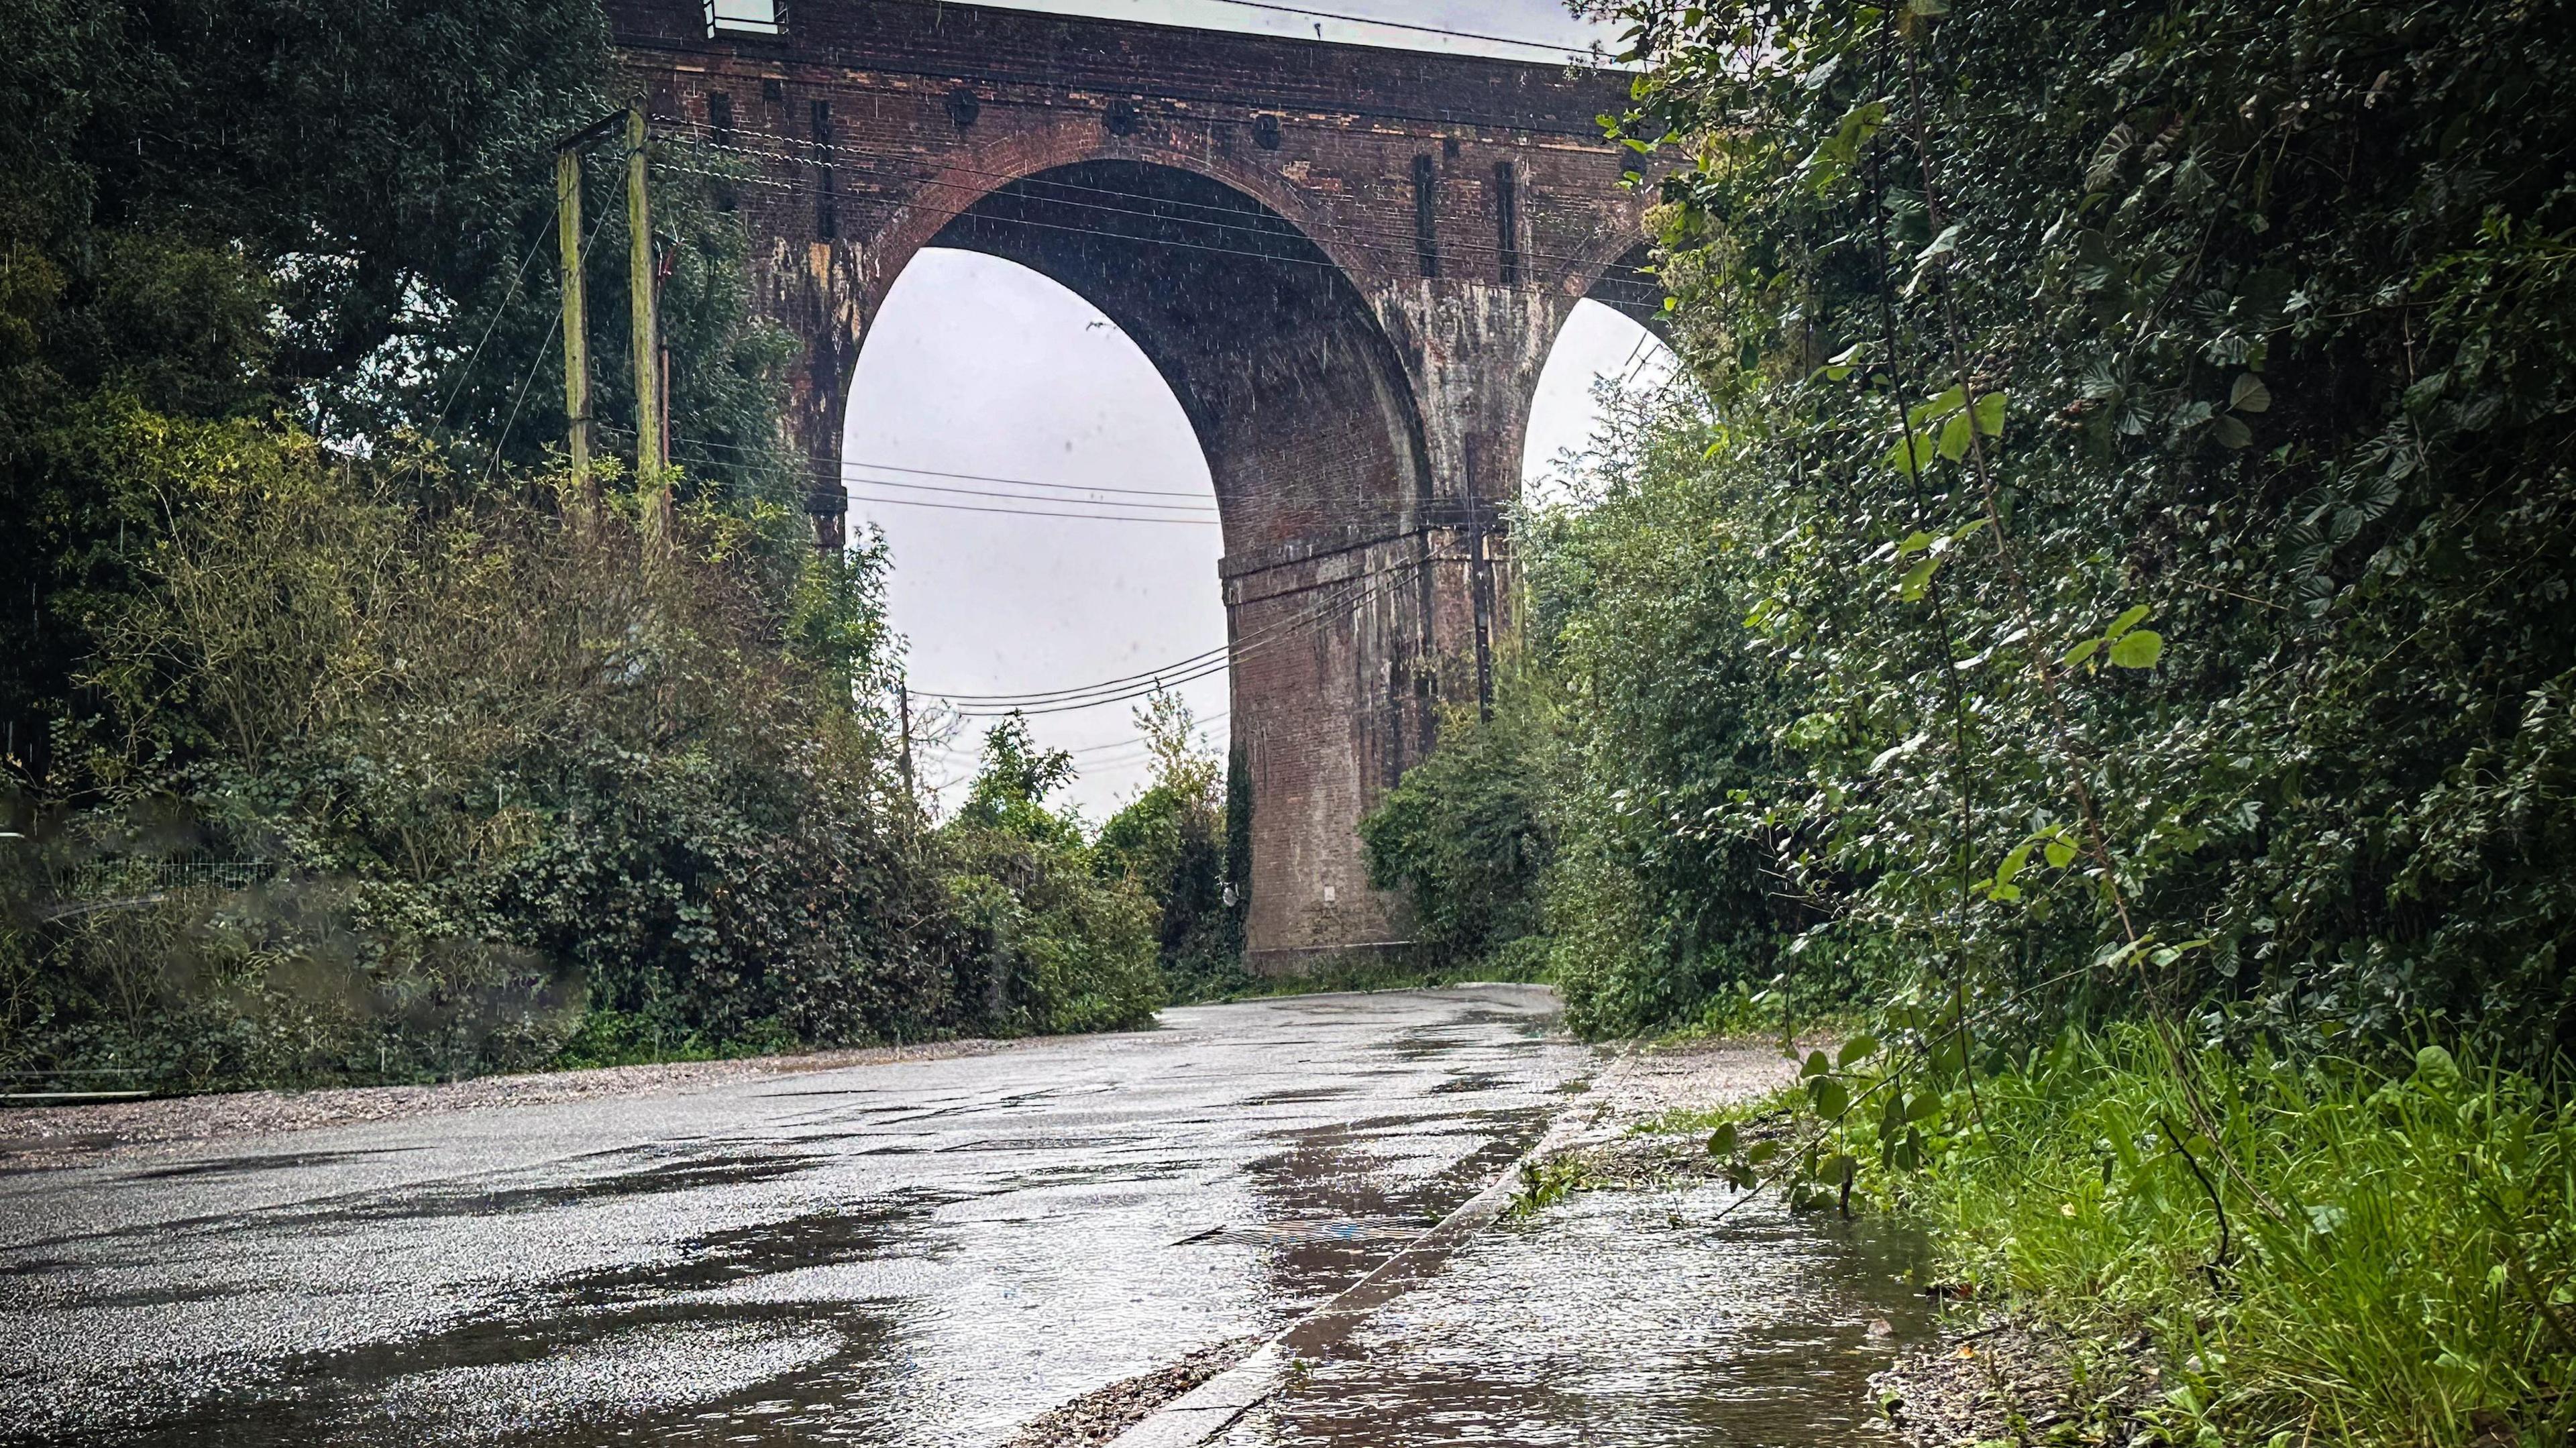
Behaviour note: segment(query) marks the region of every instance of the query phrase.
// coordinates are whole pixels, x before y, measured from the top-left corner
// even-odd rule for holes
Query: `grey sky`
[[[1225,627],[1215,579],[1220,547],[1207,468],[1181,408],[1141,351],[1088,303],[1037,273],[979,253],[923,251],[898,280],[872,329],[855,375],[844,438],[854,521],[882,526],[893,548],[890,612],[907,641],[913,687],[952,694],[1026,694],[1143,673],[1224,646]],[[1608,372],[1645,387],[1661,380],[1663,349],[1626,318],[1586,302],[1560,338],[1539,389],[1524,472],[1537,479],[1563,451],[1583,448],[1595,426],[1593,380]],[[1320,22],[1324,39],[1529,56],[1493,45],[1279,14],[1206,0],[1037,0],[1016,7],[1311,37]],[[1146,762],[1127,703],[1032,717],[1041,744],[1073,750],[1082,776],[1069,794],[1096,825],[1142,785]],[[1420,0],[1288,0],[1305,7],[1580,46],[1591,31],[1546,0],[1469,4]],[[1123,498],[1127,522],[961,511],[993,500],[920,490],[923,484],[1031,494],[1035,489],[935,477],[906,468],[1054,485],[1067,513]],[[924,709],[921,775],[953,804],[957,785],[971,775],[984,720],[947,720]],[[1222,671],[1182,687],[1215,751],[1225,747],[1226,682]]]

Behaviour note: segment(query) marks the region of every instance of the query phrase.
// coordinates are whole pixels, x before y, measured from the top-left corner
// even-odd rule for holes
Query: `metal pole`
[[[565,353],[565,407],[568,423],[567,452],[586,527],[596,513],[596,487],[590,471],[590,403],[583,260],[582,177],[579,150],[569,146],[557,151],[556,170],[562,317]]]
[[[658,361],[659,342],[652,227],[646,189],[646,116],[640,99],[627,112],[628,223],[630,234],[630,282],[632,346],[637,412],[637,480],[648,540],[658,543],[665,540],[669,498],[663,442]]]

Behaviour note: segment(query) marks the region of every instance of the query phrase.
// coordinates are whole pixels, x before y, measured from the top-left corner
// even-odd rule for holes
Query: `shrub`
[[[629,1051],[625,1021],[685,1052],[1062,1026],[1104,1015],[1075,1007],[1094,956],[1053,960],[1028,987],[1058,1004],[989,1001],[960,948],[937,853],[915,840],[881,719],[856,702],[883,646],[873,551],[803,564],[804,579],[775,592],[762,531],[802,527],[787,515],[683,509],[675,551],[656,555],[623,513],[569,523],[510,487],[451,486],[433,455],[368,466],[258,426],[178,423],[134,410],[99,435],[130,502],[167,520],[137,565],[144,586],[95,601],[89,680],[103,711],[74,742],[88,801],[45,809],[10,935],[23,973],[5,1047],[22,1064],[143,1066],[163,1085],[443,1074],[542,1064],[570,1039],[578,1061]],[[1079,914],[1065,929],[1128,929],[1115,914]]]

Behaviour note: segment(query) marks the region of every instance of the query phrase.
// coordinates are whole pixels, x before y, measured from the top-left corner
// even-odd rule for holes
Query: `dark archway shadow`
[[[1190,171],[1124,160],[1095,160],[1052,168],[989,191],[935,234],[932,245],[990,253],[1020,263],[1068,287],[1108,315],[1155,363],[1197,430],[1224,518],[1228,555],[1240,559],[1353,535],[1380,536],[1400,531],[1430,494],[1422,428],[1403,369],[1372,309],[1336,263],[1291,223],[1233,187]]]
[[[1630,318],[1670,346],[1670,314],[1664,306],[1667,293],[1653,269],[1653,243],[1640,240],[1592,281],[1585,299],[1599,302]]]

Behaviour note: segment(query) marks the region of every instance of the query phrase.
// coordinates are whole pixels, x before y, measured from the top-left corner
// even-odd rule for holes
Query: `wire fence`
[[[85,862],[62,874],[58,892],[68,897],[93,898],[108,894],[169,893],[188,891],[240,891],[274,879],[280,867],[276,861],[198,858],[148,858],[127,857]]]
[[[46,902],[36,911],[41,919],[56,920],[107,910],[145,907],[187,898],[239,893],[276,880],[283,872],[282,861],[199,857],[161,858],[125,856],[85,860],[50,871]]]

